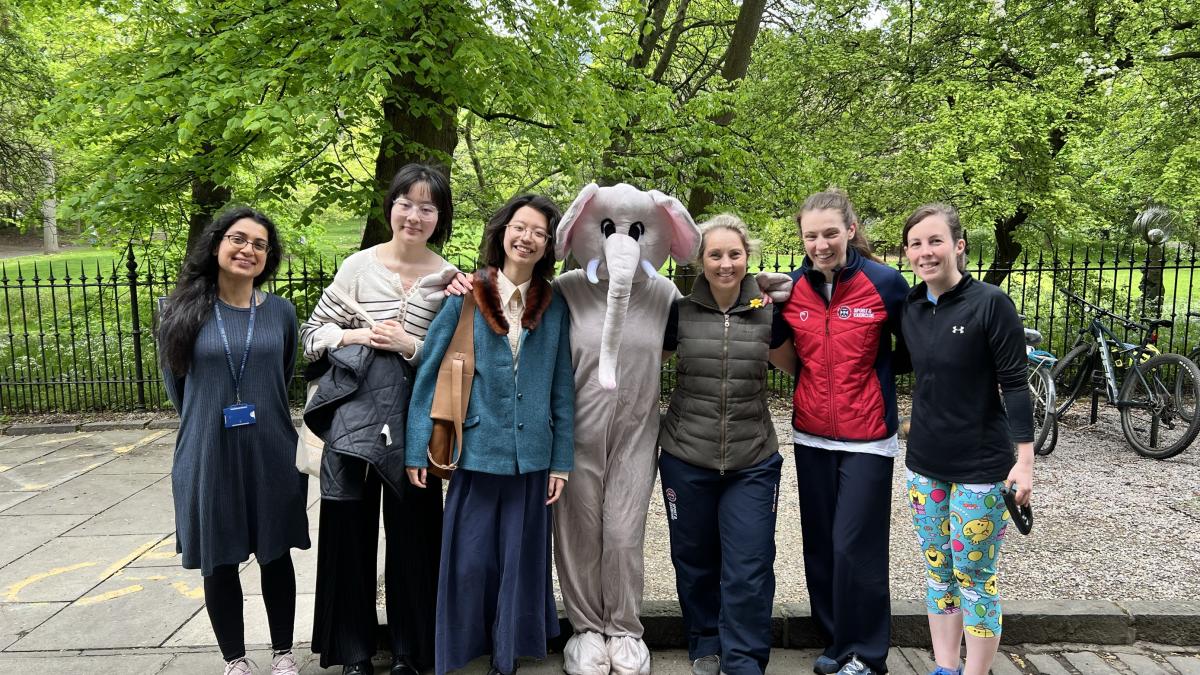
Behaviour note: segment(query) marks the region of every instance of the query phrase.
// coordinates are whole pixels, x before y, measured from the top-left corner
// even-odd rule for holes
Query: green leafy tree
[[[587,1],[564,6],[548,2],[480,6],[472,3],[423,0],[281,2],[270,0],[189,2],[185,4],[105,2],[105,16],[121,29],[124,46],[76,71],[50,111],[50,120],[72,120],[65,143],[91,146],[90,158],[69,176],[67,205],[78,216],[101,224],[118,236],[146,237],[153,228],[180,230],[185,223],[192,239],[213,211],[232,199],[268,206],[293,200],[305,185],[316,186],[299,217],[301,225],[331,206],[366,214],[362,246],[373,244],[390,236],[379,208],[387,182],[398,166],[409,161],[440,162],[448,172],[457,143],[457,120],[464,109],[488,118],[512,117],[561,123],[571,113],[563,102],[590,31]]]
[[[0,208],[1,220],[16,224],[30,224],[30,220],[19,215],[33,212],[47,180],[45,148],[41,145],[33,129],[33,119],[52,91],[49,71],[44,57],[28,38],[23,15],[14,7],[0,3]]]

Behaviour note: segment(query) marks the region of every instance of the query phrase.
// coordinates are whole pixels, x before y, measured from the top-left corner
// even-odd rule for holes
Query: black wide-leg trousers
[[[398,496],[373,470],[368,470],[363,500],[322,500],[319,523],[317,576],[312,650],[320,655],[320,666],[347,665],[370,659],[376,652],[378,629],[376,608],[377,586],[377,552],[381,496],[385,537],[385,581],[388,636],[392,653],[420,671],[434,666],[434,633],[442,523],[442,480],[430,475],[427,488],[418,488],[405,481]]]

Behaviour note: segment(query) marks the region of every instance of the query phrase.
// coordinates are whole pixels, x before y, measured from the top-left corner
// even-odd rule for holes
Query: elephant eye
[[[640,221],[636,221],[631,224],[628,235],[636,241],[644,234],[645,230],[644,225]]]
[[[606,238],[610,236],[616,232],[616,227],[614,222],[610,219],[602,219],[601,228],[603,233]]]

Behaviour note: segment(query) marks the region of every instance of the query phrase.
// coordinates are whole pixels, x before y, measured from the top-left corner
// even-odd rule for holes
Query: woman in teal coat
[[[439,675],[462,667],[478,656],[491,653],[491,675],[512,675],[519,656],[545,657],[546,638],[558,635],[558,619],[551,585],[550,562],[550,506],[562,495],[573,460],[574,381],[568,332],[569,316],[565,302],[548,283],[554,268],[554,233],[561,213],[544,197],[527,195],[514,198],[491,219],[484,232],[484,266],[476,273],[472,292],[477,306],[474,318],[475,373],[464,427],[462,457],[450,483],[445,507],[435,631],[435,669]],[[429,417],[439,367],[457,325],[463,298],[451,297],[434,320],[425,339],[424,358],[413,387],[406,438],[406,460],[410,481],[424,488],[432,423]]]

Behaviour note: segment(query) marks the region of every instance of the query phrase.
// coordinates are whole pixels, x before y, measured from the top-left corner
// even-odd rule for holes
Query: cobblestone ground
[[[1124,441],[1115,409],[1104,410],[1097,426],[1087,426],[1087,407],[1079,403],[1061,426],[1058,444],[1052,455],[1035,458],[1034,531],[1027,537],[1010,528],[1000,560],[1000,580],[1003,596],[1013,600],[1051,599],[1195,600],[1200,592],[1200,441],[1171,460],[1159,461],[1140,457]],[[777,530],[777,602],[806,600],[795,467],[789,444],[783,449],[784,462]],[[891,594],[895,599],[924,599],[923,567],[906,501],[903,445],[894,473],[890,568]],[[646,568],[646,598],[675,598],[674,573],[669,558],[666,517],[660,488],[656,486],[647,521]],[[791,440],[787,405],[775,405],[778,437]]]

